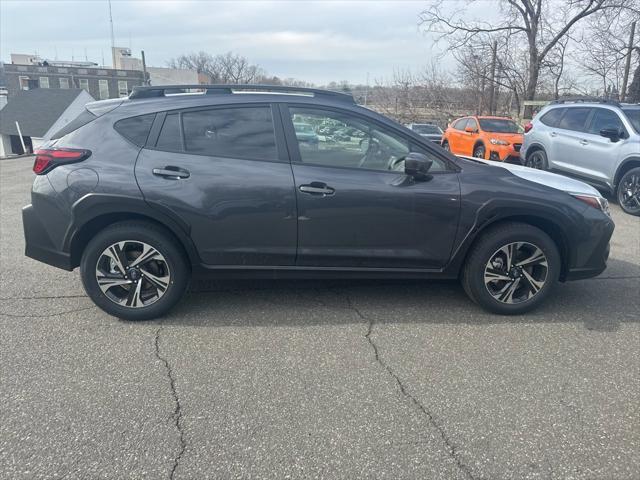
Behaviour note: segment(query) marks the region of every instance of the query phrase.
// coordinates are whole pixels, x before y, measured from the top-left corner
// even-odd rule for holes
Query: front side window
[[[108,99],[109,97],[109,87],[108,80],[99,80],[99,95],[100,99]]]
[[[310,108],[289,108],[302,162],[306,163],[331,167],[339,167],[360,168],[385,171],[404,171],[404,157],[411,151],[424,153],[433,160],[432,171],[441,171],[447,168],[445,162],[424,149],[413,148],[407,139],[389,130],[361,118],[344,113]]]
[[[585,131],[587,119],[591,111],[592,108],[578,107],[576,108],[567,108],[567,109],[559,124],[559,128],[570,130],[579,131]]]
[[[49,78],[47,77],[41,77],[40,76],[39,81],[40,88],[49,88]]]
[[[278,160],[273,122],[270,107],[254,107],[220,108],[182,113],[182,119],[185,148],[186,152],[213,156],[265,160]]]
[[[624,131],[624,127],[621,120],[615,112],[607,109],[597,108],[594,113],[589,132],[596,135],[599,135],[601,130],[606,129],[611,129],[619,131]]]
[[[625,108],[623,110],[628,119],[631,123],[636,131],[636,132],[640,133],[640,108]]]
[[[476,120],[472,118],[470,118],[469,120],[468,118],[465,128],[470,127],[471,127],[473,131],[478,131],[478,124]]]
[[[463,118],[458,120],[453,123],[453,127],[454,129],[463,131],[466,128],[468,120],[467,118]]]

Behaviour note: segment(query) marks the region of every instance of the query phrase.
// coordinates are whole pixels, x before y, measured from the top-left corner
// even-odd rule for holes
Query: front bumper
[[[70,254],[57,249],[46,230],[41,220],[36,213],[32,205],[28,205],[22,209],[23,226],[25,238],[25,255],[31,258],[56,267],[70,271],[73,270]]]
[[[610,253],[610,240],[616,226],[610,218],[605,221],[599,220],[590,223],[589,235],[584,236],[574,250],[574,258],[571,266],[566,270],[566,274],[564,280],[576,280],[590,278],[594,277],[602,273],[606,269],[608,260]],[[587,207],[587,215],[597,215],[601,217],[605,215],[591,207]]]

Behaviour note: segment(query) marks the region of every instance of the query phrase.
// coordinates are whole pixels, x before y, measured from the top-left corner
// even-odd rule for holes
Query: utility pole
[[[496,61],[497,57],[497,41],[494,41],[492,47],[491,73],[490,71],[491,79],[489,97],[489,113],[491,116],[494,112],[495,86]]]
[[[146,63],[144,50],[141,50],[141,54],[143,71],[143,85],[150,85],[150,82],[147,77]]]
[[[108,0],[109,11],[110,29],[111,40],[112,62],[112,68],[116,69],[115,48],[115,42],[114,31],[113,22],[112,11],[111,0]]]
[[[634,36],[636,25],[635,20],[631,25],[631,30],[630,37],[626,59],[623,80],[621,91],[619,93],[619,97],[621,101],[625,101],[631,62],[631,58],[633,53],[634,41]]]

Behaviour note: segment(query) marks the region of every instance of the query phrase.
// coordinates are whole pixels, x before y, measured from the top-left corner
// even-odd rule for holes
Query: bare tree
[[[506,35],[525,41],[528,60],[527,80],[524,95],[524,100],[534,100],[539,82],[541,71],[544,67],[544,62],[560,41],[567,36],[578,23],[597,13],[606,11],[617,12],[625,10],[639,12],[637,0],[568,0],[564,2],[549,0],[501,0],[501,8],[504,13],[499,20],[493,23],[484,21],[465,19],[465,9],[452,9],[450,1],[445,6],[443,0],[431,0],[427,9],[421,13],[420,22],[426,31],[438,34],[438,40],[446,39],[454,50],[465,47],[480,38]],[[478,0],[470,0],[471,4]]]
[[[256,83],[263,79],[267,78],[265,72],[260,66],[250,63],[247,58],[231,52],[214,56],[205,52],[184,54],[172,59],[168,63],[169,67],[174,68],[195,70],[199,73],[203,73],[209,76],[214,83],[233,84],[243,83],[247,84]]]
[[[631,28],[633,15],[614,15],[609,11],[602,11],[588,19],[581,41],[577,42],[577,46],[574,56],[579,67],[585,74],[598,82],[604,95],[613,91],[616,98],[623,96],[623,81],[626,59],[628,51],[627,41]]]

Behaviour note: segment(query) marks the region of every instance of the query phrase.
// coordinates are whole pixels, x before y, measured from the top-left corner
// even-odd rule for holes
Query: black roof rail
[[[286,86],[257,85],[243,84],[239,85],[233,84],[211,85],[190,84],[192,85],[173,85],[151,86],[134,86],[128,99],[138,99],[163,97],[169,94],[187,93],[187,90],[201,90],[205,94],[232,94],[236,92],[251,93],[273,93],[322,97],[351,104],[355,103],[352,94],[320,89]]]
[[[555,100],[551,101],[550,104],[578,103],[597,103],[608,104],[616,106],[620,106],[620,104],[617,100],[605,99],[598,97],[592,97],[584,96],[582,97],[572,97],[562,98]]]

